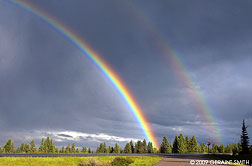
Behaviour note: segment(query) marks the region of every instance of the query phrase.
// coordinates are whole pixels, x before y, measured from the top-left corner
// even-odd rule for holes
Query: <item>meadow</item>
[[[51,166],[83,166],[80,164],[84,164],[94,160],[101,165],[108,165],[117,157],[115,156],[100,156],[98,157],[1,157],[0,160],[0,166]],[[161,159],[161,157],[145,156],[137,157],[122,157],[124,158],[133,160],[132,164],[129,165],[133,166],[152,166],[159,162]]]

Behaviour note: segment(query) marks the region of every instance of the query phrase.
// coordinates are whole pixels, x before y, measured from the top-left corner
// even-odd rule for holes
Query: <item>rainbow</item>
[[[106,63],[88,44],[75,33],[72,31],[66,26],[57,20],[47,13],[44,12],[37,7],[27,1],[17,0],[7,0],[7,2],[11,2],[10,3],[27,10],[35,15],[52,27],[58,32],[61,34],[81,51],[92,63],[96,65],[96,66],[105,76],[112,84],[114,87],[118,92],[132,112],[136,118],[144,133],[148,141],[152,142],[154,147],[158,149],[158,143],[154,135],[154,133],[149,125],[147,120],[143,112],[130,92],[128,88],[127,88],[119,77]]]
[[[134,6],[133,2],[129,1],[124,1],[131,10],[130,9],[131,13],[133,10],[135,16],[137,17],[137,20],[141,21],[142,25],[147,29],[148,29],[151,34],[153,39],[160,49],[166,56],[167,57],[169,62],[173,69],[176,73],[179,78],[180,81],[184,83],[184,85],[190,89],[190,94],[193,99],[194,99],[195,105],[199,114],[200,114],[204,121],[207,122],[206,126],[208,126],[208,130],[212,133],[209,133],[210,136],[213,143],[219,144],[223,142],[221,137],[220,130],[218,126],[218,123],[215,121],[210,108],[206,101],[194,82],[185,66],[182,62],[177,53],[171,48],[167,42],[163,37],[165,35],[163,35],[159,32],[157,30],[148,18],[144,14],[143,12]]]

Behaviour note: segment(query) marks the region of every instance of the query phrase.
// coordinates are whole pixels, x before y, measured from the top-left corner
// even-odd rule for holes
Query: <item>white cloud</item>
[[[121,137],[109,135],[102,133],[93,134],[81,132],[73,131],[49,131],[51,132],[46,132],[50,135],[51,135],[56,138],[55,141],[59,140],[63,141],[64,140],[70,140],[77,141],[84,140],[88,140],[100,142],[106,141],[121,142],[128,142],[132,140],[134,142],[135,142],[141,139],[139,139],[127,137]]]

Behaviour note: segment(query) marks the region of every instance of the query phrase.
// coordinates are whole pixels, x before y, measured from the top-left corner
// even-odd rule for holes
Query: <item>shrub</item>
[[[86,162],[82,162],[77,165],[80,166],[101,166],[101,164],[99,164],[96,160],[92,159],[90,159]]]
[[[116,157],[112,162],[112,166],[129,166],[132,162],[133,164],[133,160],[129,158]]]

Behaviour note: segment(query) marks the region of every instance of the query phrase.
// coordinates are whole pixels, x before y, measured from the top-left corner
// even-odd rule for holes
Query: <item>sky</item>
[[[190,1],[161,0],[155,1],[149,0],[139,1],[105,0],[107,1],[81,0],[70,1],[66,0],[27,0],[32,4],[50,15],[73,31],[99,54],[120,77],[128,88],[142,109],[160,144],[163,136],[167,136],[169,142],[173,142],[174,136],[181,133],[190,137],[195,136],[199,142],[206,142],[216,135],[210,129],[214,127],[218,129],[223,144],[237,143],[240,139],[242,119],[246,121],[250,138],[252,138],[252,32],[251,11],[252,3],[248,0],[241,1],[225,0],[221,1],[215,0],[208,1],[194,0]],[[75,141],[77,147],[86,146],[94,148],[100,143],[104,141],[113,146],[116,142],[123,146],[130,140],[135,141],[146,138],[141,127],[118,92],[111,83],[97,67],[77,48],[73,44],[45,22],[32,13],[5,0],[0,0],[0,145],[2,145],[11,137],[17,145],[23,142],[27,143],[34,139],[38,146],[42,137],[50,136],[58,147]],[[179,76],[168,54],[174,55],[178,58],[193,82],[195,89],[191,89]],[[201,94],[202,98],[208,106],[213,121],[209,122],[203,117],[192,94],[194,90]],[[168,53],[161,48],[162,43],[169,49]]]

